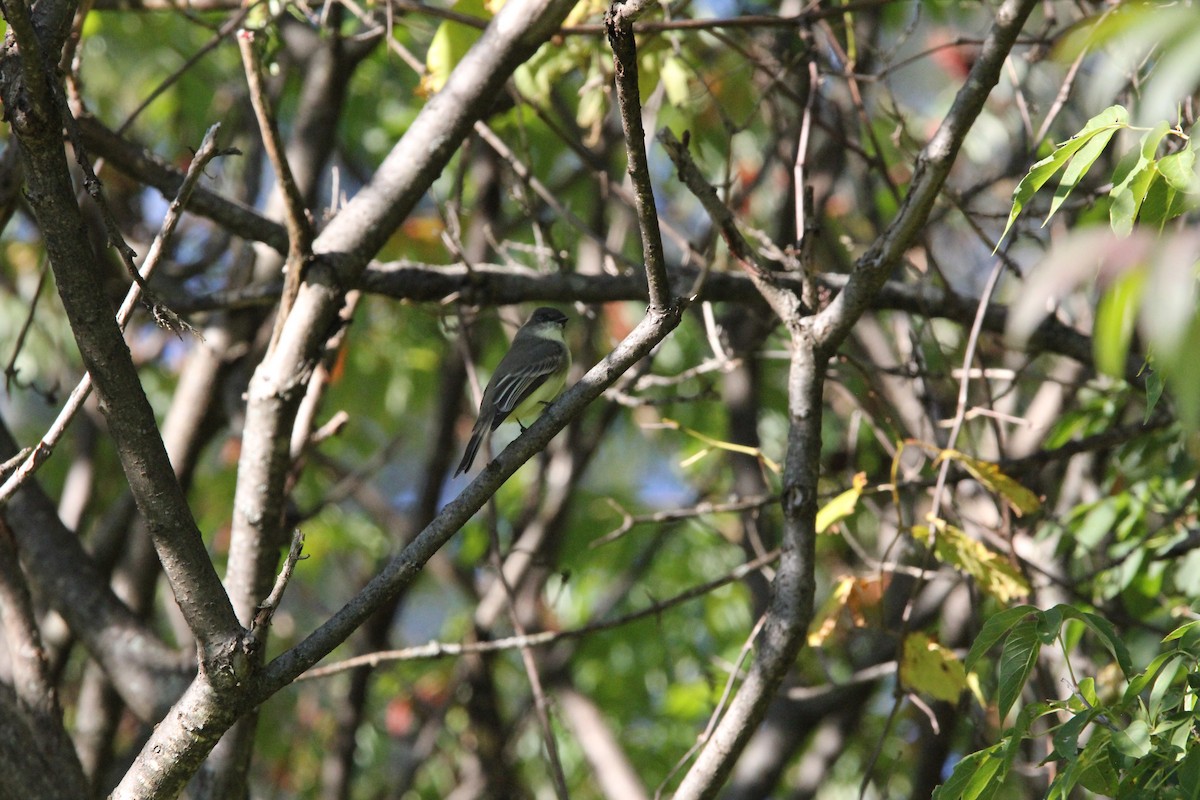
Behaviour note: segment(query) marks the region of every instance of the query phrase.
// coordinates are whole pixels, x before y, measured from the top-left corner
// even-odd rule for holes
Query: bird
[[[563,335],[568,317],[556,308],[538,307],[517,332],[507,352],[497,366],[483,393],[478,416],[461,461],[454,475],[458,476],[470,469],[485,436],[495,430],[510,417],[517,421],[523,432],[526,427],[521,420],[537,416],[562,390],[571,361],[570,352]]]

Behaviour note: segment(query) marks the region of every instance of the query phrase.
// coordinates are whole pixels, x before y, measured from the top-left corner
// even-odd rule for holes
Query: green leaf
[[[1172,649],[1156,656],[1144,670],[1131,678],[1123,695],[1123,702],[1130,703],[1156,679],[1159,673],[1167,662],[1179,655],[1180,651]]]
[[[1075,759],[1079,753],[1078,739],[1084,728],[1090,723],[1096,712],[1092,709],[1087,709],[1074,716],[1055,731],[1052,738],[1055,753],[1062,759]]]
[[[1151,369],[1147,372],[1145,382],[1146,404],[1144,419],[1144,424],[1149,422],[1164,390],[1164,383],[1160,374],[1157,370]]]
[[[933,800],[980,800],[992,796],[998,788],[1004,777],[1002,770],[1005,761],[999,756],[1003,744],[997,744],[966,756],[959,761],[947,781],[936,789],[933,795]]]
[[[1187,192],[1191,190],[1196,179],[1196,153],[1193,148],[1194,142],[1188,148],[1165,156],[1157,161],[1157,169],[1168,185],[1180,192]]]
[[[1184,664],[1185,658],[1182,654],[1177,654],[1173,658],[1164,663],[1159,673],[1153,681],[1150,694],[1146,704],[1151,719],[1157,720],[1163,711],[1164,698],[1171,687],[1180,668]]]
[[[421,92],[428,96],[432,96],[444,86],[449,74],[467,52],[482,35],[482,31],[474,27],[448,20],[439,25],[430,44],[426,57],[427,74],[421,79]],[[453,9],[457,12],[485,19],[490,16],[485,9],[483,0],[458,0]]]
[[[1173,641],[1183,639],[1190,636],[1194,636],[1200,633],[1200,620],[1194,620],[1178,627],[1169,633],[1163,638],[1163,642]]]
[[[1123,107],[1115,104],[1091,118],[1075,136],[1055,148],[1051,155],[1035,163],[1014,191],[1012,208],[1004,230],[996,243],[998,247],[1027,203],[1046,182],[1096,137],[1103,137],[1105,145],[1116,130],[1128,125],[1128,111]],[[1089,161],[1085,164],[1081,162],[1079,171],[1067,191],[1079,180],[1102,150],[1102,145],[1093,155],[1090,147],[1084,155]]]
[[[1183,205],[1178,199],[1179,193],[1166,182],[1156,168],[1139,213],[1139,219],[1142,224],[1158,230],[1162,229],[1165,224],[1172,216],[1176,209],[1183,209]]]
[[[1052,644],[1057,640],[1062,632],[1063,620],[1062,608],[1061,604],[1041,612],[1037,621],[1036,627],[1039,640],[1043,645]],[[1064,637],[1064,641],[1070,642],[1072,637]],[[1078,637],[1074,637],[1076,642]]]
[[[1090,137],[1074,156],[1064,171],[1062,178],[1056,191],[1044,224],[1053,216],[1104,150],[1120,126],[1114,124],[1089,133]]]
[[[1075,762],[1075,772],[1078,776],[1078,783],[1089,790],[1103,796],[1115,796],[1118,790],[1120,779],[1110,757],[1106,737],[1096,735],[1090,740],[1088,745]]]
[[[1179,784],[1183,791],[1182,797],[1188,800],[1200,800],[1200,747],[1191,746],[1179,767],[1177,776]]]
[[[1135,759],[1139,759],[1147,755],[1151,748],[1151,740],[1149,726],[1144,720],[1136,719],[1124,729],[1112,733],[1112,741],[1115,747],[1123,754]]]
[[[1124,675],[1128,678],[1133,672],[1132,661],[1127,646],[1122,638],[1118,636],[1114,627],[1108,620],[1093,613],[1081,610],[1073,606],[1065,604],[1060,604],[1054,607],[1056,611],[1060,611],[1064,618],[1079,620],[1084,623],[1109,651],[1115,658]]]
[[[1084,548],[1090,550],[1094,548],[1112,531],[1119,517],[1119,506],[1122,502],[1117,498],[1105,498],[1091,508],[1073,533],[1075,540]]]
[[[1003,720],[1019,697],[1036,662],[1041,646],[1037,630],[1036,620],[1026,619],[1016,625],[1006,640],[999,666],[998,709],[998,717]]]
[[[1157,125],[1143,136],[1139,148],[1129,160],[1123,160],[1122,169],[1118,172],[1125,172],[1119,181],[1114,177],[1116,184],[1110,193],[1112,204],[1110,208],[1110,223],[1112,228],[1118,235],[1127,236],[1132,230],[1133,223],[1144,200],[1147,191],[1156,174],[1153,167],[1158,146],[1162,139],[1169,132],[1169,125],[1164,121]]]
[[[1135,268],[1122,273],[1107,287],[1098,304],[1093,335],[1093,349],[1097,368],[1103,373],[1119,379],[1125,375],[1125,363],[1136,323],[1147,275],[1144,270]]]
[[[1027,617],[1039,614],[1039,610],[1034,606],[1026,604],[1007,609],[992,615],[983,626],[975,640],[964,662],[967,671],[973,670],[978,662],[999,640],[1007,635],[1014,626]]]

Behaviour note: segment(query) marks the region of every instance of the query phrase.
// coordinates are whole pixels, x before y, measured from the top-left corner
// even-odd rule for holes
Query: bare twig
[[[703,732],[698,736],[696,741],[680,759],[664,778],[655,792],[655,800],[661,797],[667,785],[678,771],[708,742],[725,708],[739,673],[742,664],[748,656],[768,617],[763,613],[759,618],[744,642],[737,658],[731,666],[723,692],[715,707]]]
[[[518,647],[533,697],[535,714],[541,731],[555,791],[559,800],[566,800],[569,796],[566,780],[550,716],[548,703],[532,648],[526,643]],[[489,531],[491,538],[491,556],[496,575],[503,592],[510,621],[518,638],[525,639],[528,635],[516,609],[512,587],[506,578],[496,526],[492,524]]]
[[[374,667],[384,662],[436,659],[472,654],[494,652],[520,648],[549,646],[560,641],[579,638],[598,632],[614,629],[646,618],[657,617],[670,608],[703,596],[722,586],[742,579],[747,575],[770,564],[781,556],[778,549],[740,565],[721,577],[694,587],[665,600],[655,602],[635,612],[607,620],[601,620],[563,631],[547,631],[486,641],[467,643],[430,642],[426,644],[402,649],[365,654],[306,671],[298,679],[303,680],[322,678],[364,666]]]
[[[702,175],[688,152],[685,144],[679,141],[669,129],[663,129],[658,135],[659,140],[676,166],[679,178],[700,202],[723,237],[730,252],[743,268],[758,291],[780,318],[784,321],[797,318],[802,309],[797,294],[780,286],[780,277],[752,248],[738,229],[733,214],[718,197],[715,190]]]
[[[735,698],[677,790],[676,800],[696,800],[715,796],[799,651],[813,609],[816,500],[821,442],[822,393],[826,363],[881,288],[890,272],[920,233],[965,136],[998,79],[1004,61],[1036,0],[1007,0],[996,11],[996,21],[968,78],[943,122],[919,158],[911,187],[894,222],[857,264],[840,295],[814,317],[801,318],[794,294],[773,306],[790,329],[792,350],[788,387],[790,426],[783,484],[784,548],[758,652]]]
[[[43,258],[40,267],[38,282],[31,297],[29,310],[15,339],[12,352],[9,360],[4,369],[6,391],[11,392],[12,382],[17,375],[16,361],[22,350],[28,333],[32,326],[39,300],[49,269],[47,261]]]
[[[588,547],[593,549],[608,544],[622,537],[637,525],[668,523],[710,514],[730,513],[762,508],[767,505],[778,501],[777,497],[766,495],[753,497],[747,497],[724,503],[701,502],[685,508],[666,510],[644,515],[632,515],[622,509],[609,497],[609,501],[622,515],[622,523],[612,531],[592,541]]]
[[[651,308],[665,308],[675,305],[666,273],[661,235],[645,148],[646,137],[642,122],[642,109],[639,95],[636,45],[633,30],[633,21],[648,4],[648,0],[628,0],[628,2],[614,2],[606,15],[607,36],[613,53],[618,104],[624,131],[628,164],[627,169],[633,183],[635,203],[641,234]]]
[[[261,4],[264,0],[255,0],[241,6],[229,19],[224,22],[211,39],[189,56],[180,66],[158,83],[155,87],[137,107],[129,113],[125,120],[115,132],[119,135],[124,134],[150,105],[168,89],[181,78],[206,55],[217,48],[228,36],[238,28],[249,14]]]
[[[216,135],[220,127],[219,123],[209,128],[189,167],[183,183],[168,209],[159,232],[152,243],[142,264],[139,280],[130,286],[117,315],[117,322],[122,331],[126,327],[141,296],[141,288],[157,267],[176,228],[189,199],[207,164],[216,157],[236,152],[232,150],[222,150],[216,146]],[[0,487],[0,507],[7,501],[12,495],[50,456],[72,420],[90,394],[92,387],[91,374],[85,374],[71,393],[54,422],[22,464]]]
[[[293,532],[291,546],[271,591],[267,597],[259,606],[245,638],[245,646],[250,650],[257,649],[264,641],[272,619],[282,600],[284,593],[302,554],[304,542],[304,535],[299,529]]]
[[[314,236],[314,228],[305,206],[304,200],[287,160],[285,149],[272,106],[268,97],[256,48],[254,32],[244,29],[236,33],[252,102],[265,150],[271,162],[282,197],[289,244],[285,267],[285,282],[268,351],[276,346],[284,323],[297,296],[305,267],[311,259]]]

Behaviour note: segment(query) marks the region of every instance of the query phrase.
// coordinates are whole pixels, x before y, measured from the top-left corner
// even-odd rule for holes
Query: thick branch
[[[185,173],[149,151],[114,132],[93,117],[85,116],[78,120],[82,140],[88,149],[118,171],[157,190],[166,198],[174,197],[185,179]],[[288,236],[284,226],[266,218],[250,207],[223,196],[201,185],[196,188],[187,208],[190,212],[212,220],[231,233],[251,241],[261,241],[280,253],[287,252]]]
[[[313,243],[316,254],[275,347],[257,368],[249,388],[231,536],[265,545],[277,539],[281,527],[286,478],[292,465],[289,444],[296,412],[310,373],[338,319],[346,287],[352,284],[441,172],[476,119],[487,113],[509,75],[558,25],[573,5],[569,0],[510,0],[449,78],[444,88],[427,104],[368,184],[356,195]],[[207,676],[200,676],[166,721],[157,727],[114,796],[119,798],[152,797],[178,790],[226,729],[249,707],[238,689],[224,686],[226,696],[214,691]],[[332,650],[371,612],[359,606],[363,613],[342,629],[333,623],[320,629],[331,637],[320,641]],[[268,680],[254,687],[263,700],[313,662],[284,677],[268,668]],[[348,614],[334,619],[344,623]]]
[[[943,122],[918,157],[909,190],[896,217],[877,241],[858,261],[844,290],[818,315],[813,328],[818,343],[824,353],[831,353],[845,337],[922,231],[933,205],[947,178],[967,133],[980,113],[1027,18],[1037,4],[1036,0],[1006,0],[996,11],[995,22],[984,43],[977,59]]]
[[[493,460],[457,498],[445,506],[435,519],[354,598],[302,642],[267,665],[259,687],[259,698],[265,699],[298,677],[341,643],[375,610],[416,577],[429,559],[495,492],[518,468],[539,451],[573,418],[664,338],[679,323],[679,313],[656,313],[652,310],[621,343],[557,401],[546,409],[530,427]]]
[[[0,63],[0,93],[25,162],[29,202],[38,220],[59,292],[85,367],[90,373],[133,496],[151,534],[157,552],[185,618],[200,643],[202,660],[212,672],[234,678],[238,671],[233,660],[241,632],[170,463],[150,405],[110,305],[98,299],[105,297],[102,265],[90,245],[80,207],[77,202],[62,141],[61,115],[54,97],[29,93],[13,73],[27,47],[22,42],[20,52],[8,51]],[[11,114],[12,109],[37,109],[37,113]],[[51,106],[37,108],[38,101]]]
[[[401,261],[374,264],[362,274],[358,289],[399,300],[438,303],[455,296],[472,305],[495,306],[537,302],[579,302],[587,304],[648,299],[645,276],[639,273],[609,274],[550,273],[495,264],[463,264],[435,265]],[[978,299],[927,283],[914,284],[886,281],[869,306],[874,311],[896,310],[927,319],[944,318],[969,326],[978,305]],[[1029,353],[1054,353],[1066,356],[1090,368],[1093,362],[1091,338],[1048,315],[1025,343]],[[212,293],[196,298],[169,298],[171,306],[182,313],[270,305],[277,298],[281,288],[277,283],[236,292]],[[760,291],[747,274],[712,271],[705,276],[696,299],[751,304],[761,300]],[[685,267],[670,270],[671,292],[679,296],[697,284],[701,271]],[[995,334],[1005,333],[1009,308],[993,304],[987,307],[982,329]],[[774,271],[770,276],[780,290],[798,296],[803,288],[801,275]],[[847,274],[825,273],[813,276],[814,285],[838,292],[847,285]],[[1125,378],[1134,379],[1142,362],[1132,358]]]
[[[783,549],[776,575],[772,583],[772,596],[753,662],[742,685],[675,794],[676,800],[713,797],[726,778],[764,714],[799,650],[813,615],[814,569],[822,409],[825,359],[818,356],[816,345],[803,326],[792,338],[793,354],[788,377],[789,433],[783,481]]]
[[[920,157],[910,191],[896,220],[856,267],[845,288],[831,304],[816,316],[787,321],[791,332],[792,357],[788,383],[789,431],[783,486],[784,542],[779,568],[772,585],[773,594],[755,657],[742,686],[676,792],[676,800],[715,797],[764,713],[802,645],[813,612],[815,532],[821,441],[822,395],[826,361],[874,299],[890,271],[918,235],[967,132],[998,79],[1000,68],[1036,0],[1009,0],[1002,5],[982,53],[946,119]]]

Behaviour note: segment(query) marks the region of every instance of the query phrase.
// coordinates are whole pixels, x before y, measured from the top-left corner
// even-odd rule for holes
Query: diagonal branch
[[[657,136],[677,168],[679,178],[700,202],[725,241],[730,252],[739,263],[759,293],[782,321],[791,322],[798,320],[803,310],[796,291],[783,286],[780,279],[785,276],[775,273],[756,253],[737,228],[733,213],[719,198],[715,190],[704,178],[682,142],[678,140],[670,130],[664,128]]]
[[[627,170],[632,182],[645,262],[651,308],[662,308],[673,303],[665,268],[661,234],[647,159],[639,89],[637,55],[633,23],[647,4],[646,0],[629,0],[625,2],[614,2],[606,14],[605,23],[608,38],[613,54],[618,104],[626,144]]]
[[[175,195],[185,178],[184,173],[148,150],[106,127],[103,123],[93,117],[85,116],[78,120],[81,140],[91,152],[104,159],[109,166],[134,179],[157,190],[166,198]],[[280,253],[285,253],[288,245],[286,230],[283,225],[266,218],[253,208],[223,196],[205,186],[198,186],[188,207],[191,213],[208,218],[235,235],[251,241],[261,241]]]
[[[237,681],[236,650],[241,631],[169,460],[154,415],[110,305],[96,300],[105,296],[98,257],[91,247],[71,178],[62,139],[62,120],[56,92],[31,91],[14,73],[36,71],[25,60],[25,54],[38,48],[38,41],[20,41],[31,32],[14,30],[16,47],[7,47],[0,61],[0,93],[25,165],[29,202],[38,221],[63,305],[86,368],[90,374],[134,499],[147,524],[157,552],[186,621],[197,638],[203,663],[212,674]]]
[[[491,26],[452,72],[444,88],[428,102],[367,185],[344,207],[314,242],[315,255],[276,345],[266,356],[250,381],[242,451],[239,462],[231,540],[255,542],[265,549],[280,539],[286,482],[292,461],[287,447],[276,446],[290,439],[296,412],[313,368],[331,331],[336,329],[344,294],[445,167],[476,119],[488,111],[510,73],[556,27],[572,5],[568,0],[526,0],[506,4]]]
[[[845,287],[818,316],[814,323],[814,333],[823,352],[830,353],[835,350],[861,315],[870,305],[881,287],[923,230],[928,217],[953,165],[963,141],[998,80],[1005,61],[1036,2],[1032,0],[1006,0],[996,11],[995,21],[965,82],[940,126],[918,156],[910,186],[896,217],[868,251],[859,258]]]
[[[264,699],[292,681],[315,664],[349,636],[372,612],[415,578],[428,560],[446,543],[520,466],[543,449],[558,432],[678,325],[681,313],[656,313],[653,309],[617,347],[540,415],[532,425],[484,468],[459,496],[445,506],[435,519],[348,603],[302,642],[267,665],[258,688],[258,697]]]
[[[122,331],[126,328],[141,295],[145,283],[157,268],[172,237],[189,199],[206,166],[214,157],[231,152],[218,149],[214,140],[219,127],[219,122],[207,131],[178,192],[168,209],[159,232],[152,243],[134,282],[129,288],[117,316],[117,324]],[[89,371],[78,383],[49,429],[17,470],[0,485],[0,506],[7,502],[20,485],[31,477],[41,464],[49,458],[61,437],[92,391],[92,377]]]
[[[306,264],[311,260],[314,229],[306,209],[304,198],[290,168],[273,109],[268,98],[253,31],[241,29],[237,36],[251,98],[264,147],[275,173],[282,197],[289,244],[284,268],[285,282],[269,348],[273,348],[297,294]]]
[[[1007,0],[997,11],[996,20],[980,56],[945,120],[919,158],[911,188],[895,221],[856,266],[843,291],[821,313],[790,325],[792,352],[788,381],[789,434],[782,491],[783,552],[773,585],[773,594],[755,657],[743,684],[675,794],[676,800],[691,800],[714,797],[729,774],[798,654],[813,613],[817,497],[821,443],[822,399],[826,362],[861,314],[871,305],[891,270],[921,230],[967,131],[978,115],[1023,24],[1037,0]]]

